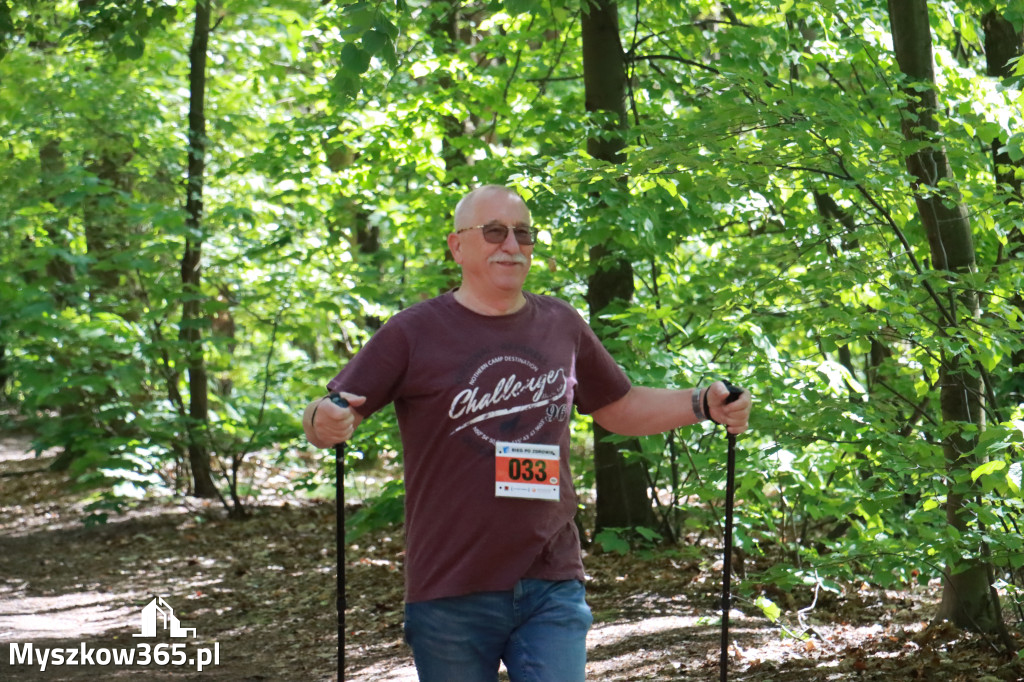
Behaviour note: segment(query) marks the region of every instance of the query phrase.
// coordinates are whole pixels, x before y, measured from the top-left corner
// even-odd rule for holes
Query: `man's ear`
[[[447,243],[453,259],[456,263],[461,265],[462,257],[461,241],[459,237],[456,233],[452,232],[447,235]]]

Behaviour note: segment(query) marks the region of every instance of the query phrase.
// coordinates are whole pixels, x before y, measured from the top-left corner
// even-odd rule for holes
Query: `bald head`
[[[525,203],[515,190],[504,186],[496,185],[484,185],[473,190],[463,197],[456,206],[454,214],[454,228],[457,230],[490,221],[490,217],[480,215],[481,206],[497,203],[508,204],[516,204],[525,215],[528,225],[530,218],[530,213]]]

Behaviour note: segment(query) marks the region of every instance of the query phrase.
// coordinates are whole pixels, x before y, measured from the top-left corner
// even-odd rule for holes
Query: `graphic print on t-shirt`
[[[448,415],[455,425],[450,434],[454,435],[468,429],[482,439],[492,444],[496,441],[527,442],[547,424],[554,421],[565,422],[568,417],[568,404],[569,378],[564,368],[542,369],[535,362],[512,353],[492,357],[481,364],[471,375],[466,386],[458,390],[450,406]]]

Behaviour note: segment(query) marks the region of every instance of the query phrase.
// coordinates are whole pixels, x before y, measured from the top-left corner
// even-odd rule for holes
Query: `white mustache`
[[[495,254],[488,258],[488,263],[511,263],[520,264],[525,266],[529,266],[529,259],[524,255],[520,253],[516,253],[514,254]]]

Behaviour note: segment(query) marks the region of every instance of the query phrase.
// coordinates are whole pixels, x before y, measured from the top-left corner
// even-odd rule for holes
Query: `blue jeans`
[[[581,682],[585,679],[586,635],[593,621],[582,583],[575,580],[553,582],[540,580],[523,579],[510,591],[488,592],[407,604],[405,608],[405,637],[413,651],[420,682],[495,682],[498,677],[499,662],[504,660],[511,682]]]

